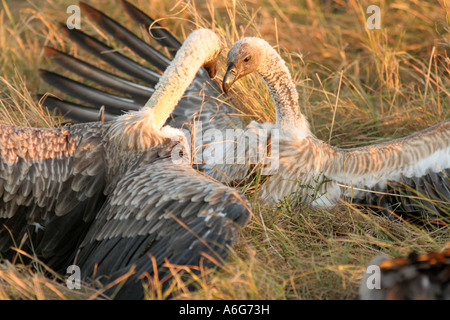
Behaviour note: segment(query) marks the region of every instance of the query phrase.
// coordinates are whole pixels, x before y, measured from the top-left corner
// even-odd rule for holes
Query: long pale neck
[[[219,38],[212,31],[205,29],[200,29],[191,33],[178,51],[174,59],[165,71],[159,82],[155,87],[155,92],[142,109],[136,112],[130,112],[116,119],[111,128],[111,135],[124,147],[135,149],[145,149],[160,142],[158,138],[158,133],[176,106],[202,66],[217,58],[221,48]]]
[[[302,115],[298,101],[298,93],[289,71],[284,61],[274,49],[269,45],[267,45],[265,60],[261,62],[258,71],[266,82],[273,98],[276,110],[276,118],[277,126],[282,129],[295,128],[300,128],[304,127],[309,130],[309,126],[306,118]]]
[[[155,92],[144,106],[143,111],[148,110],[149,108],[153,109],[153,121],[158,128],[162,127],[195,77],[200,68],[213,57],[215,58],[220,50],[220,44],[216,35],[210,31],[202,29],[196,31],[189,36],[182,47],[177,53],[173,61],[166,70],[163,76],[155,88]]]

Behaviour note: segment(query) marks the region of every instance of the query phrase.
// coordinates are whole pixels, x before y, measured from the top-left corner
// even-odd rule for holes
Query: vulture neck
[[[284,61],[276,51],[268,44],[266,44],[266,54],[258,69],[258,73],[263,77],[271,93],[276,109],[276,120],[277,126],[281,129],[304,129],[309,133],[310,131],[308,122],[305,116],[301,112],[298,100],[298,93],[289,71]]]
[[[166,134],[170,132],[175,133],[176,129],[170,130],[160,130],[163,126],[170,115],[195,77],[200,68],[205,65],[210,65],[215,63],[221,48],[219,39],[216,34],[209,30],[205,29],[200,29],[191,33],[184,42],[182,46],[178,51],[173,61],[167,68],[155,88],[155,92],[140,111],[128,113],[118,118],[112,126],[112,135],[123,147],[140,150],[147,149],[162,142],[166,137],[161,136],[162,132]]]

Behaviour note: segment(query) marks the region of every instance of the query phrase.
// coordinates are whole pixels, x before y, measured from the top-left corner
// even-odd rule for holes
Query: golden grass
[[[221,36],[228,49],[237,40],[244,36],[261,36],[277,48],[289,66],[300,95],[302,110],[310,120],[313,132],[320,138],[342,147],[354,147],[388,140],[409,134],[449,118],[450,112],[450,59],[448,55],[450,43],[450,5],[447,0],[433,1],[377,1],[382,13],[382,29],[370,31],[366,26],[366,9],[372,1],[320,1],[316,0],[256,1],[208,0],[170,3],[162,0],[137,0],[132,2],[166,26],[181,40],[196,27],[212,28]],[[251,200],[254,215],[235,245],[229,260],[215,276],[192,276],[200,290],[191,293],[180,280],[170,288],[175,298],[186,299],[352,299],[356,297],[358,285],[367,264],[377,254],[404,255],[413,250],[423,252],[442,249],[450,240],[448,226],[429,226],[422,228],[409,224],[391,221],[384,217],[361,212],[358,208],[344,204],[331,210],[314,209],[303,205],[293,207],[289,201],[280,203],[277,209],[264,208],[253,194],[258,182],[241,186]],[[83,55],[82,51],[65,40],[56,28],[56,21],[65,21],[68,0],[45,0],[36,5],[26,1],[15,1],[13,5],[3,0],[0,15],[0,103],[1,123],[21,125],[51,127],[60,124],[64,119],[51,115],[37,103],[35,93],[48,91],[65,97],[38,79],[37,69],[52,66],[44,55],[43,46],[49,44],[77,56]],[[28,266],[3,262],[0,266],[0,298],[25,299],[91,298],[65,289],[63,279],[55,275],[48,275]],[[275,117],[272,101],[263,81],[256,75],[250,75],[236,84],[232,101],[238,112],[250,120],[273,121]],[[111,0],[94,0],[88,2],[124,24],[130,26],[120,7]],[[82,29],[99,32],[99,37],[111,44],[116,44],[82,16]],[[218,77],[223,75],[226,57],[222,54]],[[148,297],[153,299],[164,298],[168,294],[159,292]],[[131,54],[127,48],[119,47],[122,52]],[[132,29],[145,37],[145,31]],[[109,67],[99,62],[102,69]]]
[[[38,260],[22,250],[18,249],[17,254],[12,261],[4,260],[0,260],[0,300],[82,300],[105,299],[100,290],[95,290],[88,286],[84,285],[77,290],[72,290],[67,286],[64,278],[56,273]],[[23,263],[25,258],[32,259],[31,263]]]

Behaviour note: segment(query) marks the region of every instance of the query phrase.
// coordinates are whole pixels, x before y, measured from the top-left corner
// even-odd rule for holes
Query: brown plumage
[[[99,122],[91,124],[82,124],[54,129],[45,129],[4,126],[0,126],[0,192],[1,196],[0,211],[0,252],[9,256],[15,253],[9,249],[13,244],[19,245],[26,233],[30,239],[24,249],[33,250],[44,260],[54,267],[60,267],[63,260],[69,259],[84,232],[105,200],[104,188],[107,182],[107,173],[105,143],[105,126]]]
[[[331,205],[343,199],[379,208],[389,215],[401,215],[407,213],[420,213],[428,217],[437,214],[447,215],[450,190],[449,173],[449,120],[410,136],[385,143],[365,147],[349,149],[336,148],[316,138],[310,131],[308,122],[300,110],[297,91],[288,70],[279,55],[262,39],[246,38],[236,44],[229,53],[227,71],[223,81],[225,93],[235,81],[249,73],[256,71],[265,79],[275,104],[277,117],[276,124],[260,124],[253,122],[247,129],[265,128],[278,130],[278,170],[265,181],[262,187],[261,199],[273,203],[287,196],[318,205]],[[393,260],[389,268],[385,263],[381,265],[387,280],[391,279],[392,286],[381,291],[383,298],[422,298],[445,297],[443,288],[448,262],[446,257],[446,264],[435,264],[431,255],[412,255],[407,259]],[[204,129],[242,128],[236,117],[227,113],[234,113],[227,105],[219,102],[222,92],[213,82],[206,82],[200,72],[168,121],[174,126],[181,127],[185,123],[192,123],[198,114],[197,123],[202,123]],[[84,76],[100,84],[125,94],[136,102],[144,101],[153,93],[150,80],[141,67],[135,69],[131,63],[125,72],[135,78],[146,81],[148,86],[137,88],[134,82],[128,80],[125,85],[113,75],[99,72],[103,77],[92,78],[95,70],[75,63],[74,58],[54,52],[50,52],[55,61],[68,65],[68,61],[74,64],[69,69]],[[112,106],[124,107],[122,96],[107,97],[87,87],[79,87],[69,81],[63,88],[68,94],[95,105],[107,105],[106,119],[112,119],[121,112]],[[222,171],[226,181],[232,181],[246,176],[249,165],[214,166],[214,156],[211,166],[199,166],[205,172],[220,179]],[[96,108],[81,108],[65,102],[61,103],[50,100],[46,102],[48,106],[57,105],[73,113],[67,115],[81,122],[98,118]],[[144,53],[128,42],[134,37],[113,27],[114,23],[103,15],[96,15],[90,17],[110,34],[115,36],[120,34],[120,41],[136,52]],[[92,43],[90,39],[72,34],[68,36],[101,59],[100,52],[108,50]],[[125,8],[134,8],[133,13],[139,16],[137,20],[148,28],[151,23],[147,15],[127,4]],[[57,87],[62,88],[59,77],[43,73],[45,79]],[[104,227],[105,236],[116,228],[111,222]],[[124,64],[110,61],[115,68],[124,71]],[[157,39],[172,39],[166,30],[164,35],[158,35]],[[178,45],[161,43],[174,52]],[[236,157],[248,157],[248,149]],[[163,65],[146,58],[149,62],[157,67]],[[91,93],[97,99],[87,98],[86,92]],[[119,261],[126,260],[126,249]],[[268,135],[267,141],[274,140],[275,136]],[[103,245],[99,245],[99,251],[106,249]],[[433,280],[423,281],[425,275]],[[415,272],[408,278],[411,268]],[[107,220],[98,220],[100,225]],[[439,277],[430,276],[431,272]]]
[[[94,122],[53,129],[42,129],[0,126],[1,139],[0,208],[0,252],[5,255],[13,255],[10,246],[21,242],[25,233],[30,238],[25,249],[32,251],[45,262],[62,269],[72,262],[80,267],[83,279],[88,280],[94,275],[105,284],[121,276],[134,266],[136,271],[121,288],[115,298],[136,299],[145,296],[140,277],[144,273],[153,276],[156,269],[160,279],[171,275],[165,263],[195,266],[213,266],[227,257],[229,246],[235,241],[240,227],[246,223],[250,214],[248,203],[238,192],[206,177],[192,169],[189,142],[180,130],[163,125],[202,65],[213,65],[220,51],[220,43],[217,36],[209,30],[201,29],[191,33],[156,86],[154,95],[140,111],[130,112],[109,122]],[[115,286],[108,293],[114,292]]]

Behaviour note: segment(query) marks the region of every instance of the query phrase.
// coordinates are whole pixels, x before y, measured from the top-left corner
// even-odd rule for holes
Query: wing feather
[[[349,149],[342,149],[333,147],[310,135],[306,136],[294,130],[283,133],[279,143],[280,169],[264,183],[262,190],[262,198],[276,201],[292,194],[299,194],[303,196],[320,195],[318,199],[313,199],[313,203],[319,205],[333,205],[343,198],[362,204],[380,208],[384,211],[399,215],[406,214],[440,217],[449,217],[450,183],[448,173],[450,169],[450,119],[406,137],[375,145]]]
[[[12,232],[13,238],[18,243],[25,234],[30,234],[30,247],[35,249],[42,260],[52,256],[54,261],[57,256],[65,257],[73,253],[66,250],[71,247],[73,252],[82,234],[79,229],[86,228],[93,218],[95,211],[104,200],[103,192],[105,181],[104,156],[102,141],[102,124],[91,123],[53,129],[42,129],[7,126],[0,126],[0,252],[8,256],[12,242],[8,229]],[[92,198],[99,204],[91,203]],[[67,240],[68,235],[72,240]]]
[[[336,161],[344,161],[343,157],[352,158],[354,168],[349,168],[346,175],[341,176],[330,171],[325,174],[341,183],[345,181],[342,177],[347,176],[347,182],[351,181],[353,186],[369,190],[375,190],[375,184],[379,186],[377,190],[383,192],[390,192],[390,196],[384,196],[385,201],[391,202],[396,201],[401,205],[396,208],[397,213],[419,213],[425,216],[448,216],[449,212],[444,209],[450,204],[450,191],[443,186],[449,184],[449,178],[444,172],[450,168],[450,121],[448,120],[406,137],[398,139],[382,144],[348,150],[337,150]],[[371,151],[372,153],[366,166],[361,166],[359,158]],[[395,166],[390,165],[395,157]],[[372,201],[380,196],[374,195]]]
[[[135,264],[137,272],[119,292],[119,297],[138,298],[143,297],[142,285],[138,277],[145,272],[153,274],[153,268],[150,256],[155,257],[160,278],[168,275],[168,271],[164,266],[166,259],[173,263],[199,265],[204,258],[204,253],[222,261],[227,257],[227,248],[235,241],[240,227],[246,223],[250,214],[248,203],[234,190],[210,179],[192,169],[188,164],[174,166],[170,158],[157,160],[126,175],[116,186],[88,232],[81,246],[76,262],[88,278],[96,266],[96,276],[109,275],[116,279]],[[179,193],[179,185],[183,185],[183,192]],[[208,199],[216,200],[211,203]]]

